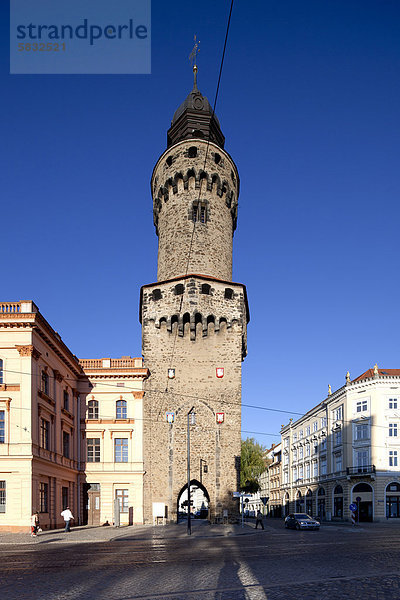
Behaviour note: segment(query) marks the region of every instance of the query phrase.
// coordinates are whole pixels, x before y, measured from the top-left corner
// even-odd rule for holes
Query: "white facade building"
[[[389,518],[400,518],[400,470],[399,465],[400,439],[400,369],[380,369],[376,366],[352,381],[347,373],[345,385],[333,393],[295,422],[291,421],[281,429],[282,445],[282,464],[281,497],[284,516],[291,511],[304,512],[329,520],[349,520],[351,513],[349,507],[351,503],[357,504],[360,521],[377,521]]]

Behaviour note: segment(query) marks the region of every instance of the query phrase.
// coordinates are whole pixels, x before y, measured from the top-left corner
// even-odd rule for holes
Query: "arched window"
[[[172,157],[170,155],[166,160],[166,162],[167,166],[171,166],[173,161]]]
[[[370,492],[372,491],[372,487],[369,484],[365,483],[358,483],[353,489],[353,494],[356,492]]]
[[[126,419],[127,417],[127,402],[121,399],[116,402],[116,418],[119,419]]]
[[[399,492],[400,490],[400,484],[396,482],[390,482],[386,487],[386,491],[389,492]]]
[[[184,293],[184,285],[182,284],[177,284],[174,289],[175,296],[176,295],[180,295]]]
[[[211,287],[209,284],[202,284],[201,289],[201,294],[210,295]]]
[[[4,371],[3,370],[3,361],[4,360],[0,359],[0,384],[3,384],[4,380],[4,376],[3,375]]]
[[[334,494],[337,495],[343,494],[343,489],[341,485],[337,485],[334,490]]]
[[[88,403],[88,419],[98,419],[99,417],[99,404],[97,400],[91,399]]]
[[[216,164],[219,164],[221,160],[221,158],[220,154],[216,153],[215,152],[214,159]]]
[[[197,147],[193,146],[189,148],[188,153],[188,157],[191,158],[195,158],[197,155]]]
[[[325,489],[322,487],[318,489],[318,496],[325,496]]]

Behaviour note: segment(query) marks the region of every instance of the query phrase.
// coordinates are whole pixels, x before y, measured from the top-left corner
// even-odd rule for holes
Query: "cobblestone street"
[[[231,526],[210,526],[195,521],[192,538],[187,536],[185,526],[110,528],[76,528],[69,535],[59,531],[46,532],[34,540],[24,534],[0,536],[1,563],[0,568],[2,599],[60,599],[91,598],[123,600],[137,599],[200,600],[277,600],[394,599],[400,597],[399,552],[399,526],[393,523],[367,524],[354,529],[347,525],[324,525],[319,532],[300,532],[284,529],[282,521],[268,520],[264,531],[255,531],[252,523],[243,529]]]

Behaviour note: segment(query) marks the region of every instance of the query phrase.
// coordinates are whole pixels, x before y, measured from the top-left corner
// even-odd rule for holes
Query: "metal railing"
[[[347,467],[346,472],[347,475],[357,475],[374,474],[376,473],[376,469],[375,465],[361,465],[363,466]]]

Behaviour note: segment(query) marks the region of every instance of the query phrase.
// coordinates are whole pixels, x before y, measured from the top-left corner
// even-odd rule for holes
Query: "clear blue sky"
[[[399,367],[399,213],[400,3],[396,0],[280,0],[252,2],[235,3],[217,110],[228,150],[238,165],[241,181],[238,228],[234,238],[234,280],[247,284],[251,315],[248,333],[248,356],[243,365],[243,403],[302,413],[326,397],[329,382],[334,390],[342,385],[348,368],[353,378],[376,363],[385,368]],[[173,113],[191,89],[192,76],[188,59],[195,32],[202,43],[199,58],[199,88],[213,102],[229,6],[229,2],[205,0],[199,4],[154,0],[152,6],[152,75],[37,76],[9,75],[8,2],[0,2],[1,86],[1,300],[32,299],[75,354],[83,358],[142,354],[138,311],[139,287],[156,279],[157,240],[152,222],[152,203],[148,182],[155,162],[166,146],[166,135]],[[267,445],[278,439],[280,426],[289,416],[243,407],[243,430],[260,432],[256,439]]]

